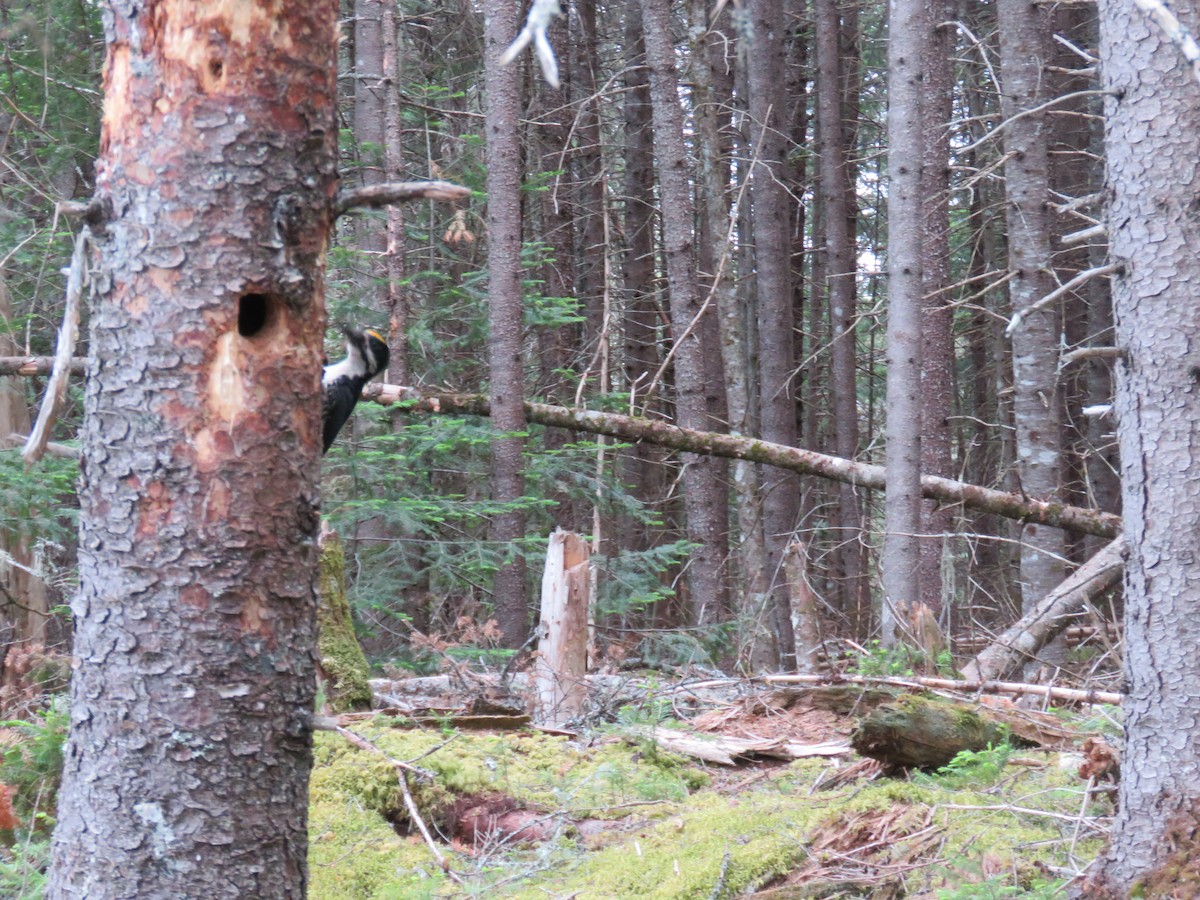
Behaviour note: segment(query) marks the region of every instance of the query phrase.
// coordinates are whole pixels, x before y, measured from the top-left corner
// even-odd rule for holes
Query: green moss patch
[[[380,758],[349,746],[336,735],[320,734],[313,783],[313,898],[439,896],[629,898],[664,900],[735,897],[756,889],[776,887],[790,896],[926,895],[930,897],[1054,896],[1045,872],[1080,867],[1099,850],[1098,833],[1077,820],[1083,787],[1069,767],[980,767],[988,777],[964,781],[961,770],[909,780],[882,779],[823,792],[812,787],[829,765],[808,760],[770,769],[734,794],[709,787],[704,769],[635,741],[608,740],[589,745],[539,733],[451,734],[374,724],[357,729],[393,757],[427,768],[434,779],[408,779],[422,814],[432,828],[446,827],[451,811],[482,797],[497,809],[519,809],[549,824],[538,832],[545,840],[441,848],[467,887],[447,883],[424,843],[395,834],[388,820],[405,830],[406,818],[392,767]]]

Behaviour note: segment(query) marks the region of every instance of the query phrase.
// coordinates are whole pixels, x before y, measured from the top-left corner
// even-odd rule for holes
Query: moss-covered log
[[[342,545],[336,534],[328,532],[322,539],[318,588],[319,659],[318,674],[325,713],[333,713],[369,709],[372,701],[372,692],[368,681],[369,669],[365,655],[356,637],[345,588],[345,557]]]
[[[859,753],[894,767],[936,769],[948,764],[961,751],[980,751],[1003,742],[1008,733],[1006,728],[981,713],[938,698],[904,695],[892,703],[882,705],[870,713],[857,728],[851,739],[852,746]]]

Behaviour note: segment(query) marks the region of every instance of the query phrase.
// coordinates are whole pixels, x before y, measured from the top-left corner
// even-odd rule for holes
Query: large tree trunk
[[[494,516],[489,536],[499,557],[493,581],[494,610],[506,647],[520,647],[529,633],[529,613],[526,592],[524,560],[518,546],[525,533],[525,515],[518,505],[524,494],[524,441],[525,419],[523,406],[521,245],[522,231],[520,186],[521,158],[518,124],[520,112],[519,65],[500,66],[499,58],[516,34],[518,4],[513,0],[489,0],[484,4],[486,117],[489,320],[488,348],[493,431],[491,471],[492,499],[496,504],[509,504],[511,508]]]
[[[655,140],[655,156],[661,202],[664,251],[670,299],[670,317],[674,354],[677,420],[685,427],[706,428],[709,420],[700,328],[701,301],[697,279],[690,177],[678,91],[670,4],[665,0],[643,0],[643,20],[647,64],[649,68]],[[727,512],[715,467],[709,457],[684,454],[682,475],[687,537],[697,546],[687,567],[690,618],[694,625],[714,621],[720,611],[726,609],[724,568],[727,542]]]
[[[791,276],[790,196],[786,188],[787,127],[789,111],[786,96],[784,38],[786,28],[781,0],[751,0],[750,9],[753,29],[748,56],[750,142],[755,156],[751,187],[755,285],[757,304],[761,433],[764,440],[791,446],[797,444],[797,412],[792,380],[795,367],[794,316]],[[762,516],[770,578],[773,628],[780,662],[789,669],[795,663],[795,652],[783,558],[797,523],[800,487],[794,476],[775,470],[762,471]]]
[[[1125,582],[1125,739],[1118,809],[1102,879],[1121,897],[1143,878],[1146,896],[1173,896],[1181,873],[1196,871],[1194,833],[1200,822],[1200,745],[1196,740],[1196,685],[1200,683],[1200,618],[1196,614],[1196,560],[1200,555],[1200,481],[1196,476],[1195,448],[1200,444],[1200,368],[1195,361],[1200,322],[1194,287],[1200,278],[1200,220],[1196,215],[1195,186],[1200,178],[1200,91],[1177,48],[1155,22],[1132,4],[1101,5],[1101,66],[1106,92],[1110,253],[1123,272],[1112,280],[1117,344],[1124,356],[1118,365],[1116,402],[1128,555]],[[1200,29],[1200,13],[1194,0],[1172,4],[1183,25],[1193,33]]]
[[[888,76],[888,283],[886,456],[887,460],[886,521],[882,561],[883,597],[881,621],[884,646],[895,646],[898,629],[921,599],[919,581],[921,506],[920,478],[921,474],[922,244],[922,168],[924,159],[922,121],[922,59],[930,21],[922,0],[895,0],[889,7]]]
[[[94,227],[95,269],[83,450],[79,567],[71,715],[48,892],[51,898],[305,896],[307,796],[314,689],[315,550],[320,452],[324,266],[336,180],[335,58],[337,3],[324,2],[269,9],[251,4],[108,5],[105,104],[97,185],[104,219]]]

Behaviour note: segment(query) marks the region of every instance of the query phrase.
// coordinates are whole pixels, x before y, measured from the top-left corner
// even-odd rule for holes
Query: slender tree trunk
[[[623,357],[624,383],[637,410],[662,360],[658,348],[659,316],[656,302],[653,129],[650,87],[646,70],[639,0],[630,0],[626,15],[627,63],[624,100],[625,150],[623,221],[626,244],[621,273],[623,300]],[[661,501],[661,451],[647,444],[637,442],[622,452],[623,478],[633,496],[652,507]],[[622,529],[621,544],[627,549],[641,552],[654,544],[648,525],[639,517],[632,517]]]
[[[817,114],[820,131],[820,195],[824,225],[826,282],[831,326],[831,373],[835,443],[838,455],[852,459],[858,451],[856,312],[856,264],[854,239],[848,202],[850,198],[849,170],[842,117],[844,100],[843,77],[839,35],[842,26],[835,0],[817,0],[817,57],[818,79]],[[835,531],[842,607],[854,624],[855,633],[861,634],[868,619],[860,501],[852,487],[840,487]]]
[[[1045,112],[1029,112],[1048,100],[1046,64],[1049,57],[1050,25],[1046,9],[1026,0],[997,0],[1003,85],[1002,110],[1008,124],[1004,133],[1007,224],[1013,312],[1020,313],[1053,290],[1050,247],[1048,127]],[[1013,399],[1018,473],[1022,490],[1033,496],[1055,497],[1060,487],[1062,462],[1061,401],[1056,370],[1060,315],[1052,306],[1030,316],[1012,336]],[[1030,608],[1065,577],[1063,533],[1029,524],[1022,531],[1021,575],[1022,609]]]
[[[655,140],[655,157],[661,203],[664,251],[667,272],[674,357],[677,420],[685,427],[704,427],[708,421],[700,326],[701,299],[697,280],[690,176],[679,101],[670,5],[668,0],[644,0],[642,8],[647,64],[649,68]],[[726,608],[724,568],[726,552],[727,516],[715,468],[707,457],[684,454],[682,475],[687,536],[696,546],[687,571],[691,622],[698,624],[712,621],[719,611]]]
[[[584,350],[588,358],[592,358],[604,337],[601,333],[607,287],[605,283],[605,255],[607,251],[604,220],[605,212],[604,169],[597,85],[594,67],[597,57],[597,12],[594,0],[578,0],[572,3],[571,81],[575,105],[573,112],[578,144],[574,155],[575,189],[575,209],[578,253],[575,258],[577,269],[576,288],[583,305],[585,320]],[[597,381],[601,361],[597,358],[596,372],[592,373],[593,384],[598,392],[608,391],[608,386]]]
[[[388,377],[404,383],[410,380],[408,360],[409,299],[404,285],[406,244],[402,208],[399,204],[390,204],[386,210],[386,229],[384,302],[389,318],[388,342],[390,351]],[[384,120],[384,140],[383,157],[386,181],[402,181],[401,145],[403,136],[397,85],[399,78],[399,52],[395,2],[384,2],[381,17],[382,41],[382,77],[380,88]],[[397,419],[396,428],[402,427]]]
[[[0,630],[0,661],[9,637],[13,643],[44,643],[47,620],[49,616],[49,601],[46,582],[34,573],[34,556],[30,543],[30,535],[6,526],[0,529],[0,552],[10,558],[0,571],[0,609],[5,610],[0,617],[0,629],[9,624],[12,630],[7,634]],[[31,427],[31,418],[24,387],[16,377],[0,376],[0,447],[12,435],[27,436]],[[16,356],[21,349],[12,335],[13,322],[4,272],[0,269],[0,356]],[[11,685],[15,673],[0,665],[6,683]],[[14,599],[21,607],[13,604]]]
[[[493,431],[491,472],[492,500],[496,503],[518,505],[524,494],[524,440],[521,264],[522,230],[520,186],[521,162],[518,121],[520,113],[520,66],[500,66],[499,57],[515,37],[519,9],[515,0],[488,0],[484,3],[487,176],[489,323],[488,348]],[[518,507],[494,515],[490,536],[499,559],[493,581],[493,604],[506,647],[517,647],[524,643],[529,631],[524,559],[518,548],[525,531],[525,515]]]
[[[922,0],[896,0],[889,6],[888,35],[888,242],[887,417],[886,430],[887,479],[886,518],[882,560],[883,598],[881,621],[884,646],[893,646],[898,639],[897,628],[920,601],[919,563],[920,559],[921,477],[922,243],[923,232],[922,169],[924,154],[922,120],[922,69],[924,46],[928,42],[929,18]]]
[[[725,159],[721,129],[720,97],[717,92],[714,55],[719,49],[707,38],[709,7],[706,0],[690,0],[689,7],[697,146],[700,163],[699,190],[703,198],[703,230],[713,268],[712,296],[716,307],[723,369],[729,433],[737,435],[751,434],[750,379],[746,354],[747,340],[735,283],[730,203],[727,198],[728,179],[721,174]],[[770,668],[776,661],[773,621],[767,584],[768,564],[761,519],[759,472],[755,465],[740,460],[731,467],[739,541],[737,549],[740,576],[735,610],[742,624],[738,631],[742,652],[755,672]]]
[[[107,212],[93,231],[96,248],[80,496],[80,586],[72,604],[76,626],[71,718],[47,896],[52,898],[185,897],[303,898],[307,876],[307,794],[315,681],[315,541],[318,523],[324,263],[336,185],[336,3],[322,2],[269,9],[254,5],[108,5],[105,20],[108,48],[97,196]]]
[[[383,183],[387,177],[385,151],[387,136],[385,110],[388,83],[384,73],[385,38],[383,21],[386,9],[394,0],[354,0],[354,135],[359,165],[359,175],[362,186]],[[364,215],[355,222],[355,244],[362,256],[360,268],[365,300],[373,308],[382,313],[389,310],[388,268],[387,261],[388,239],[387,228],[382,215]]]
[[[924,82],[922,98],[925,164],[922,176],[923,215],[922,286],[924,298],[921,332],[921,471],[949,478],[952,474],[952,439],[951,418],[953,414],[955,359],[952,297],[945,292],[950,282],[950,197],[949,123],[952,115],[954,30],[951,24],[956,4],[951,0],[942,0],[931,6],[923,58]],[[940,619],[943,608],[943,586],[941,572],[945,535],[953,529],[953,512],[930,502],[922,503],[919,581],[921,601]]]
[[[793,447],[797,442],[797,414],[792,379],[795,366],[794,321],[791,282],[790,196],[786,189],[786,126],[790,112],[785,88],[784,22],[782,0],[751,0],[750,9],[753,32],[748,66],[750,146],[756,157],[752,171],[752,217],[758,329],[761,434],[763,439]],[[780,662],[788,669],[795,664],[795,655],[789,598],[783,564],[786,548],[798,523],[799,485],[794,476],[768,470],[762,472],[762,515],[772,588],[773,624]]]
[[[1108,220],[1111,259],[1124,267],[1112,283],[1118,346],[1124,353],[1118,368],[1116,403],[1128,553],[1125,583],[1125,734],[1118,808],[1107,858],[1098,881],[1122,898],[1140,881],[1145,896],[1166,897],[1180,891],[1181,873],[1195,872],[1195,830],[1200,824],[1200,748],[1195,739],[1196,685],[1200,683],[1200,618],[1195,614],[1196,560],[1200,553],[1200,481],[1196,477],[1195,449],[1200,442],[1200,369],[1195,361],[1200,322],[1194,287],[1200,277],[1200,220],[1196,217],[1194,187],[1200,177],[1200,91],[1181,53],[1155,21],[1131,3],[1100,6],[1101,64],[1104,85],[1110,206]],[[1194,34],[1200,29],[1200,13],[1194,0],[1171,4],[1184,26]]]

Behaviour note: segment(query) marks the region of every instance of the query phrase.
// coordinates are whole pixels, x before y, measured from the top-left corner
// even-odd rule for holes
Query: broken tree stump
[[[538,649],[534,665],[535,688],[537,700],[536,721],[543,725],[562,725],[577,717],[582,710],[587,695],[585,681],[587,666],[588,614],[590,597],[589,548],[581,537],[557,528],[549,537],[546,564],[543,577]]]

